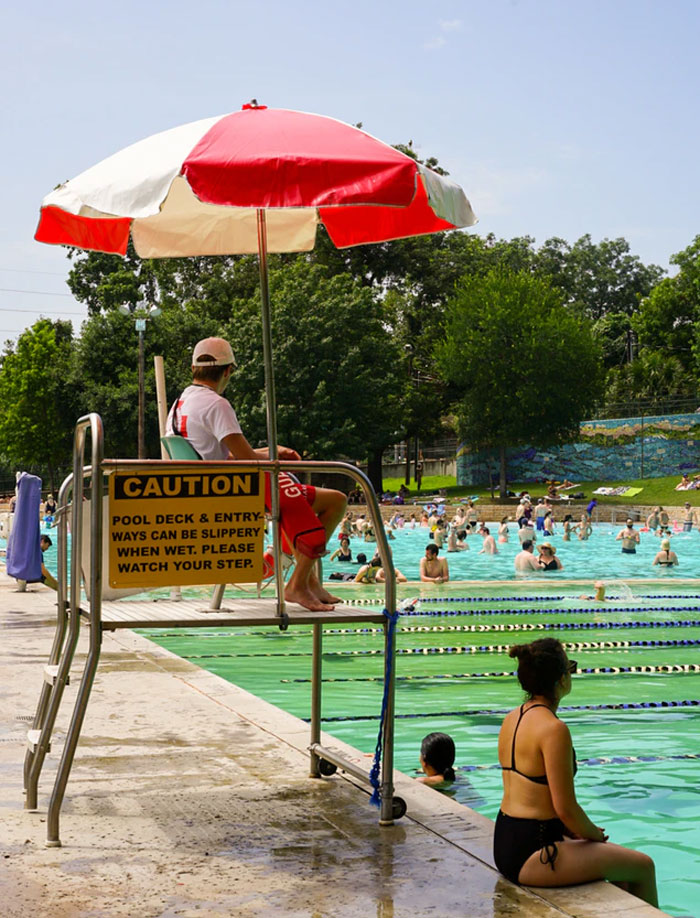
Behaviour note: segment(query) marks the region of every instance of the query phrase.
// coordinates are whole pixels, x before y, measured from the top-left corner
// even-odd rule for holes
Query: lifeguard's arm
[[[267,447],[253,449],[243,434],[230,434],[223,438],[223,443],[228,449],[231,454],[232,458],[240,460],[248,460],[269,459],[269,451]],[[299,453],[285,446],[278,445],[278,458],[284,460],[291,460],[295,461],[300,459]]]
[[[600,842],[606,840],[605,832],[593,824],[576,800],[573,776],[573,754],[571,738],[568,728],[562,721],[552,719],[543,734],[541,746],[552,803],[555,811],[568,830],[578,837]]]

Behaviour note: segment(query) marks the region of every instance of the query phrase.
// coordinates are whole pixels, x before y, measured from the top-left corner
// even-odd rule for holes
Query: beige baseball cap
[[[192,363],[192,367],[223,366],[231,365],[236,366],[235,358],[229,342],[222,338],[215,337],[211,337],[199,341],[196,345],[193,352]]]

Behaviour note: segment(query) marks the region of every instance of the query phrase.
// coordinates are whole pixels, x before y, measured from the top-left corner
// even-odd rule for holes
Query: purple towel
[[[22,472],[17,485],[17,501],[6,552],[6,569],[8,576],[31,582],[41,581],[42,554],[40,546],[40,534],[39,511],[41,499],[41,478]]]

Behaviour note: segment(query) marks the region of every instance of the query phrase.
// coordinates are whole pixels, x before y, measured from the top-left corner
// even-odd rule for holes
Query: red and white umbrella
[[[125,254],[130,232],[136,252],[142,257],[156,257],[253,253],[259,250],[257,211],[265,209],[268,251],[283,252],[312,250],[319,221],[339,248],[470,226],[477,221],[461,188],[402,153],[358,129],[337,120],[313,114],[248,105],[240,111],[191,123],[151,136],[124,149],[56,188],[42,201],[40,221],[35,237],[38,241]]]

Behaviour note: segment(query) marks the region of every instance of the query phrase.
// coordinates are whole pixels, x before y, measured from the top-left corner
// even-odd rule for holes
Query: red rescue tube
[[[326,537],[325,530],[310,505],[315,497],[315,488],[298,483],[285,473],[280,473],[279,479],[280,489],[280,524],[288,545],[283,544],[282,549],[289,554],[289,543],[293,549],[310,558],[319,558],[326,553]],[[266,507],[270,508],[270,490],[269,475],[266,475]]]

